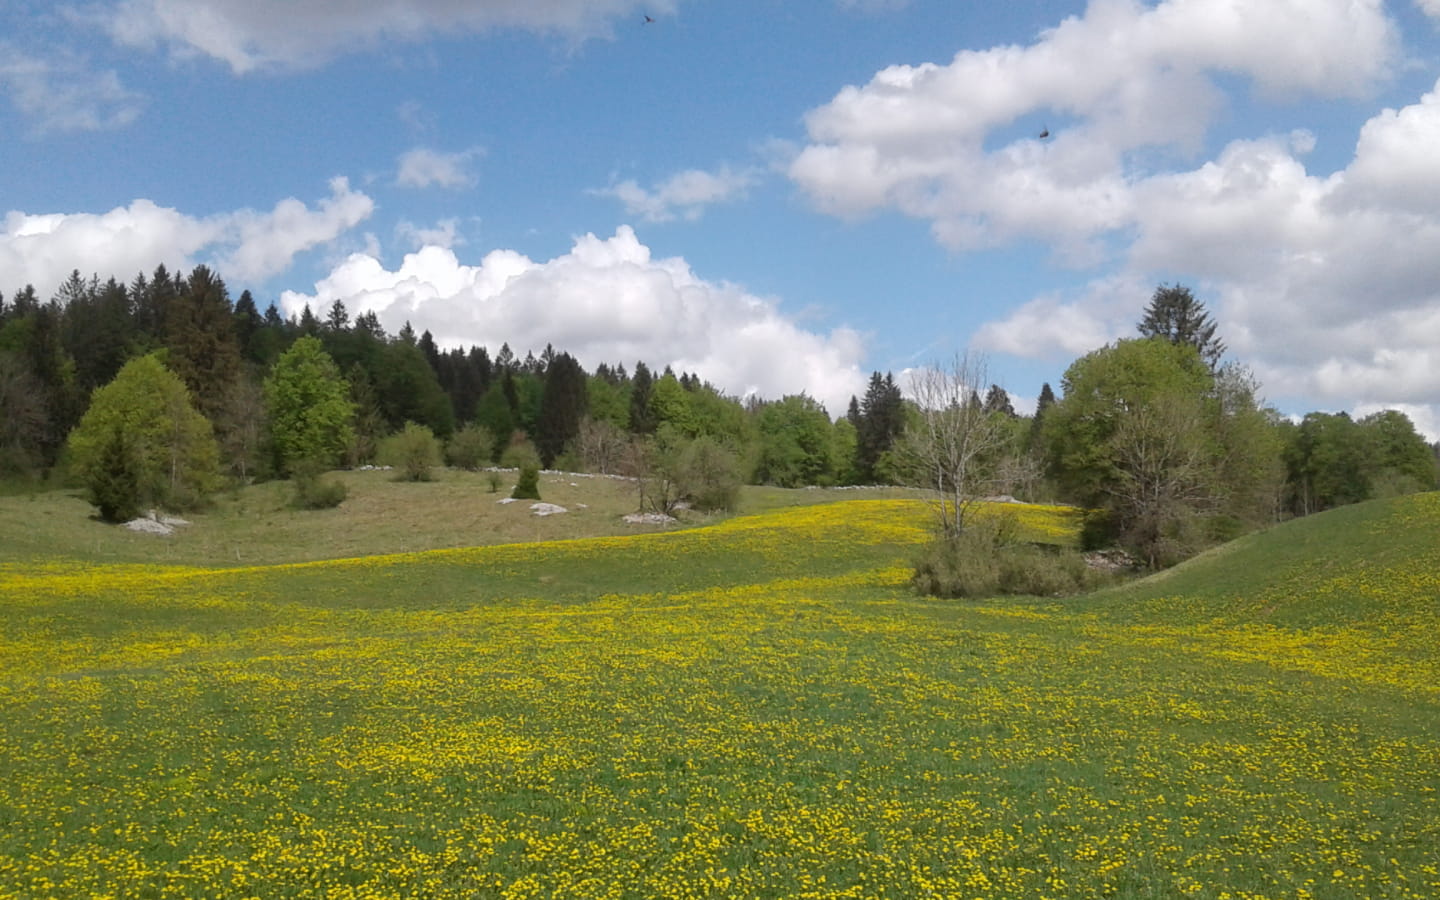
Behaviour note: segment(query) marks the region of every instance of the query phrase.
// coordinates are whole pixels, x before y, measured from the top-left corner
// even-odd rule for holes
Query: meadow
[[[909,590],[906,560],[927,536],[925,506],[911,499],[856,499],[796,506],[768,497],[762,511],[690,529],[239,566],[222,545],[205,566],[134,557],[81,540],[0,567],[0,897],[231,898],[573,897],[1408,898],[1440,897],[1440,668],[1434,643],[1440,616],[1440,495],[1428,494],[1340,509],[1250,536],[1165,573],[1086,597],[934,601]],[[1020,507],[1021,528],[1032,540],[1073,540],[1075,514],[1061,508]]]

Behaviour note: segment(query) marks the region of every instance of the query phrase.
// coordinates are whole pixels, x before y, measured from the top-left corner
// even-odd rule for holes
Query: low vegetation
[[[783,507],[819,491],[760,498],[774,509],[693,530],[387,555],[285,566],[84,565],[57,557],[0,565],[0,725],[3,832],[0,896],[249,897],[781,896],[1226,898],[1362,896],[1414,900],[1440,895],[1440,660],[1434,655],[1440,496],[1427,494],[1349,507],[1252,535],[1149,579],[1076,598],[919,599],[910,589],[908,559],[931,538],[926,504],[897,498]],[[1073,512],[1021,506],[1018,539],[1074,544],[1079,523]],[[456,484],[395,485],[384,473],[350,473],[371,491],[437,491]]]

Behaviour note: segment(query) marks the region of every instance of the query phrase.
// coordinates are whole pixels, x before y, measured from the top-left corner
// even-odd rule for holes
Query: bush
[[[488,464],[494,449],[494,438],[488,429],[482,426],[472,424],[457,432],[450,440],[446,448],[446,457],[451,466],[469,471],[476,471],[484,464]]]
[[[487,474],[487,482],[491,493],[498,492],[502,481],[500,474],[497,471],[491,470]]]
[[[428,427],[408,421],[403,430],[380,441],[378,457],[382,464],[391,466],[398,471],[397,480],[416,482],[432,480],[431,468],[440,463],[440,443]]]
[[[541,499],[538,485],[539,471],[538,465],[526,465],[521,468],[517,483],[511,495],[513,499],[520,500],[528,499],[537,501]]]
[[[740,465],[736,455],[712,437],[702,436],[686,444],[680,452],[678,462],[680,488],[696,509],[704,511],[733,511],[737,503],[741,486]]]
[[[538,453],[532,444],[523,438],[516,438],[502,453],[498,464],[504,468],[523,469],[527,467],[533,467],[538,471],[541,467],[541,461]]]
[[[315,460],[292,464],[292,482],[295,492],[292,504],[295,508],[309,510],[327,509],[336,507],[347,497],[347,489],[345,484],[337,479],[327,479],[322,477],[323,466]]]
[[[1058,596],[1082,592],[1098,586],[1104,577],[1088,568],[1080,554],[1045,545],[1038,545],[1017,541],[1008,534],[1014,528],[1005,519],[986,519],[975,521],[958,536],[937,538],[925,547],[916,560],[912,583],[922,593],[943,598],[978,598],[1008,595]]]

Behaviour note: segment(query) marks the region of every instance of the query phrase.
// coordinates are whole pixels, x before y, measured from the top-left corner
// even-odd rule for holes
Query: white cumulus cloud
[[[1067,255],[1089,262],[1093,237],[1131,226],[1136,215],[1131,187],[1137,157],[1177,158],[1195,153],[1225,101],[1216,78],[1238,74],[1267,96],[1361,94],[1385,76],[1396,59],[1398,37],[1379,0],[1287,0],[1249,5],[1220,0],[1166,0],[1152,7],[1130,0],[1093,0],[1083,15],[1066,20],[1030,45],[962,51],[948,64],[897,65],[880,71],[865,85],[847,87],[805,118],[810,141],[790,162],[788,174],[822,210],[848,217],[888,207],[931,222],[939,240],[962,250],[1031,235],[1052,241]]]
[[[10,210],[0,222],[0,284],[10,291],[30,283],[46,298],[72,270],[124,279],[163,264],[175,271],[199,262],[212,262],[224,277],[234,280],[260,280],[287,270],[297,254],[332,241],[370,215],[374,204],[368,196],[352,189],[345,178],[331,180],[330,195],[313,208],[292,197],[281,201],[269,212],[245,209],[199,218],[142,198],[104,213],[29,214]]]
[[[649,222],[665,222],[681,218],[691,221],[698,219],[708,206],[733,200],[740,196],[758,180],[758,173],[752,169],[736,170],[723,166],[716,171],[688,170],[678,173],[649,189],[643,188],[634,180],[626,180],[604,189],[596,189],[593,193],[604,196],[611,196],[621,201],[627,214],[638,216]]]
[[[369,0],[121,0],[107,5],[99,16],[114,38],[122,44],[145,47],[164,45],[183,55],[204,55],[223,62],[238,74],[260,69],[312,67],[348,51],[377,46],[386,41],[417,41],[434,36],[502,29],[522,29],[579,40],[606,35],[615,19],[673,10],[674,0],[389,0],[380,3]]]
[[[633,364],[636,360],[696,373],[729,392],[772,397],[803,391],[825,403],[831,414],[842,414],[850,395],[863,392],[865,379],[860,367],[864,352],[860,335],[842,327],[823,335],[800,327],[772,301],[752,295],[736,285],[702,279],[680,258],[655,259],[629,226],[621,226],[611,238],[582,235],[568,253],[542,263],[510,250],[492,250],[476,265],[463,264],[450,249],[430,245],[410,254],[393,271],[369,254],[353,254],[316,285],[313,294],[285,291],[280,301],[288,314],[309,305],[318,311],[341,299],[352,313],[374,312],[392,333],[409,321],[417,331],[429,330],[443,346],[482,345],[494,350],[505,341],[520,355],[548,344],[571,353],[589,368],[601,362]]]

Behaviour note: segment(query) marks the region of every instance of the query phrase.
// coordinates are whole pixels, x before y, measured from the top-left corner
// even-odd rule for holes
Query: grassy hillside
[[[1431,898],[1440,894],[1440,679],[1435,678],[1433,559],[1440,504],[1423,496],[1293,523],[1145,582],[1080,600],[927,601],[909,594],[903,561],[926,533],[924,508],[909,501],[858,501],[777,510],[693,530],[262,567],[205,568],[32,561],[0,569],[0,897],[814,897]],[[1028,533],[1054,535],[1074,526],[1061,510],[1025,510]]]
[[[388,471],[333,472],[348,488],[348,498],[335,510],[303,511],[290,508],[293,490],[289,482],[261,483],[218,497],[212,508],[186,517],[192,524],[167,537],[134,533],[98,521],[79,490],[56,490],[0,495],[0,562],[59,557],[97,562],[152,562],[212,566],[257,565],[411,552],[422,550],[656,532],[676,527],[626,524],[621,517],[637,508],[634,484],[622,479],[559,473],[543,473],[540,486],[543,500],[566,507],[565,515],[538,517],[529,511],[529,502],[504,504],[514,486],[515,472],[502,472],[500,489],[492,492],[488,474],[437,468],[435,482],[399,484]],[[748,486],[742,490],[741,511],[750,513],[788,506],[829,502],[840,496],[876,499],[914,496],[904,489],[864,489],[856,491],[791,490]],[[709,518],[691,513],[687,524],[704,524]]]

